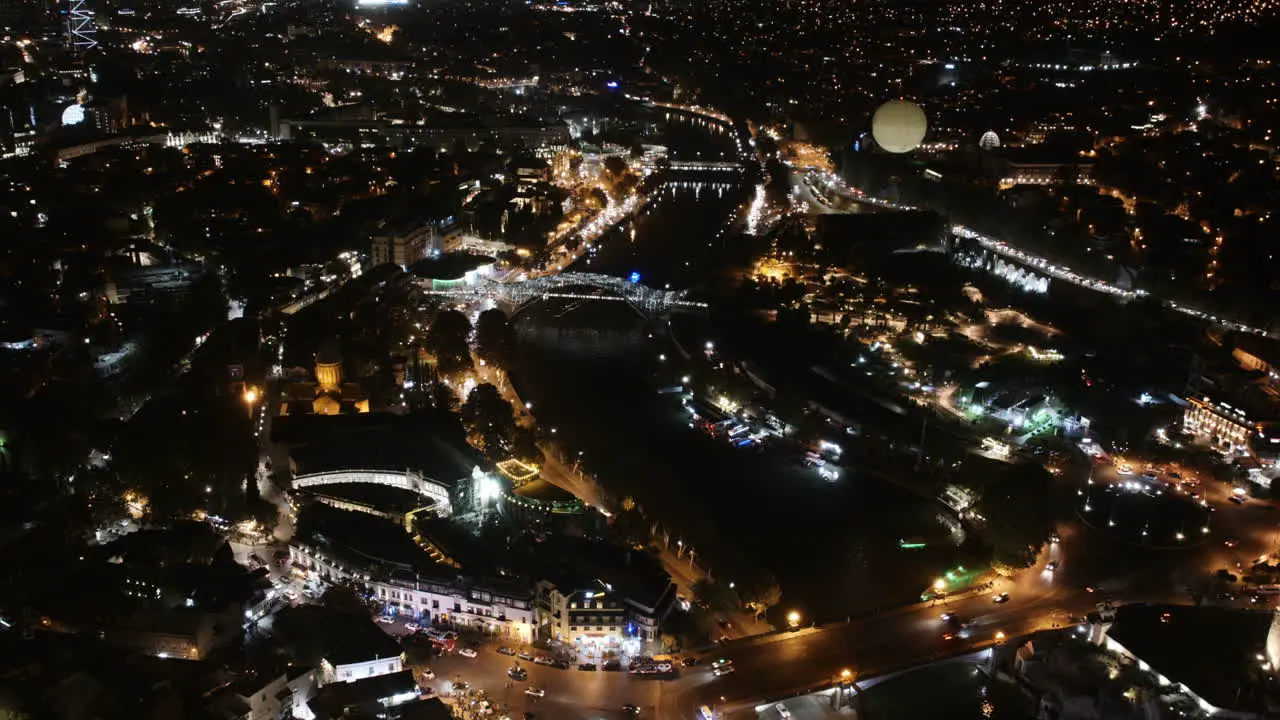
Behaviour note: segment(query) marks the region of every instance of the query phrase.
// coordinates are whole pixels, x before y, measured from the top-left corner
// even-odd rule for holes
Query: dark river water
[[[557,427],[557,436],[574,451],[583,450],[586,466],[647,509],[660,507],[673,536],[696,548],[715,548],[715,555],[769,568],[781,583],[786,608],[800,608],[811,618],[835,617],[913,598],[923,589],[917,579],[932,576],[928,556],[897,551],[898,539],[937,529],[932,507],[895,487],[854,474],[844,482],[828,483],[782,454],[746,452],[693,431],[676,397],[655,392],[681,372],[663,320],[646,320],[624,303],[546,300],[518,316],[519,370],[515,379],[522,397],[535,404],[540,424]],[[650,287],[701,288],[708,284],[709,271],[731,236],[719,234],[753,189],[732,183],[684,183],[665,186],[632,228],[626,225],[600,242],[598,252],[573,269],[627,277],[634,272]],[[701,130],[702,153],[716,153],[728,140]],[[682,153],[696,152],[687,136],[682,136]]]

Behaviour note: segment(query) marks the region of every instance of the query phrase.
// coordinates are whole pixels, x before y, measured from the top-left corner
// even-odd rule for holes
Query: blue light
[[[632,272],[629,276],[629,281],[634,284],[640,282],[641,277],[640,273],[636,272]]]
[[[619,87],[619,83],[616,81],[609,81],[606,85],[607,88],[612,89],[616,89]]]

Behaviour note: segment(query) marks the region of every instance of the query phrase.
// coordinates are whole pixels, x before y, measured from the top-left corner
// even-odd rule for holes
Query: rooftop
[[[544,575],[558,586],[562,593],[577,590],[600,590],[602,582],[621,597],[651,608],[657,607],[671,586],[671,580],[657,559],[650,554],[629,548],[591,540],[553,535],[537,545],[536,553]]]
[[[442,280],[457,280],[462,278],[468,273],[486,265],[492,264],[497,261],[491,257],[461,253],[449,253],[436,258],[428,258],[414,264],[410,269],[411,273],[419,278]]]
[[[295,651],[304,646],[317,644],[320,656],[334,666],[398,657],[402,651],[393,638],[385,632],[366,614],[345,613],[318,605],[304,605],[283,609],[277,616],[277,628],[286,641],[295,646]]]
[[[337,718],[346,715],[348,709],[377,704],[381,710],[381,700],[399,695],[416,691],[417,685],[410,670],[404,670],[399,672],[371,677],[351,682],[332,683],[325,685],[308,704],[318,718]]]
[[[277,418],[273,423],[272,440],[293,446],[290,453],[299,474],[356,469],[397,471],[416,470],[434,480],[447,483],[469,476],[473,468],[482,463],[482,457],[467,445],[461,427],[455,418],[422,414],[406,417],[388,413],[362,413],[353,415],[325,416],[301,415]]]
[[[1268,635],[1276,616],[1272,612],[1160,604],[1123,605],[1117,612],[1115,621],[1107,636],[1172,683],[1181,683],[1198,696],[1218,708],[1263,708],[1266,704],[1264,681],[1268,676],[1260,667],[1259,655],[1265,657]]]

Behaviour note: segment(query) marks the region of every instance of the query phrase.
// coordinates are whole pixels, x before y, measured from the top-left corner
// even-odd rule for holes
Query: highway
[[[965,226],[954,225],[951,231],[956,235],[974,240],[986,249],[1050,276],[1058,280],[1127,300],[1148,296],[1150,292],[1140,289],[1124,288],[1102,280],[1077,273],[1066,267],[1055,264],[1046,259],[1020,249],[1003,240],[986,235]],[[1161,304],[1173,311],[1215,324],[1231,330],[1275,337],[1280,335],[1234,321],[1170,300],[1162,299]],[[913,210],[918,208],[867,196],[854,196],[838,177],[827,173],[818,182],[826,181],[836,193],[848,196],[852,200],[894,210]]]
[[[437,680],[426,682],[440,692],[448,691],[457,677],[488,691],[492,700],[509,705],[514,718],[525,711],[559,719],[622,718],[622,703],[638,704],[644,716],[668,719],[696,718],[699,705],[713,706],[725,718],[755,718],[754,706],[765,700],[791,696],[825,682],[846,668],[866,677],[992,644],[998,631],[1013,637],[1036,630],[1067,625],[1070,615],[1084,615],[1100,598],[1081,589],[1066,590],[1045,582],[1042,591],[1021,596],[1013,589],[1009,603],[996,605],[988,593],[936,605],[924,604],[892,611],[875,618],[731,642],[722,650],[696,654],[703,662],[695,668],[681,668],[676,679],[644,679],[617,672],[562,670],[521,662],[529,673],[529,681],[508,687],[505,672],[515,659],[496,653],[496,645],[485,645],[474,660],[451,654],[430,662]],[[972,622],[970,637],[946,640],[940,614],[946,610]],[[737,671],[721,678],[714,677],[710,665],[718,657],[731,658]],[[546,697],[537,700],[523,694],[529,684],[545,689]]]

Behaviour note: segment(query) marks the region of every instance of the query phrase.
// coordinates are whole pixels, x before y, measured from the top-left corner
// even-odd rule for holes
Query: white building
[[[368,658],[335,655],[333,659],[325,658],[321,660],[322,684],[334,682],[353,682],[367,678],[396,673],[403,670],[403,655]]]
[[[362,584],[395,614],[411,616],[421,623],[440,623],[468,627],[511,638],[514,642],[531,642],[533,638],[534,613],[532,592],[513,588],[500,588],[492,585],[418,577],[408,568],[369,560],[358,565],[334,557],[331,553],[294,541],[290,548],[291,562],[312,582],[330,584],[351,581]]]

